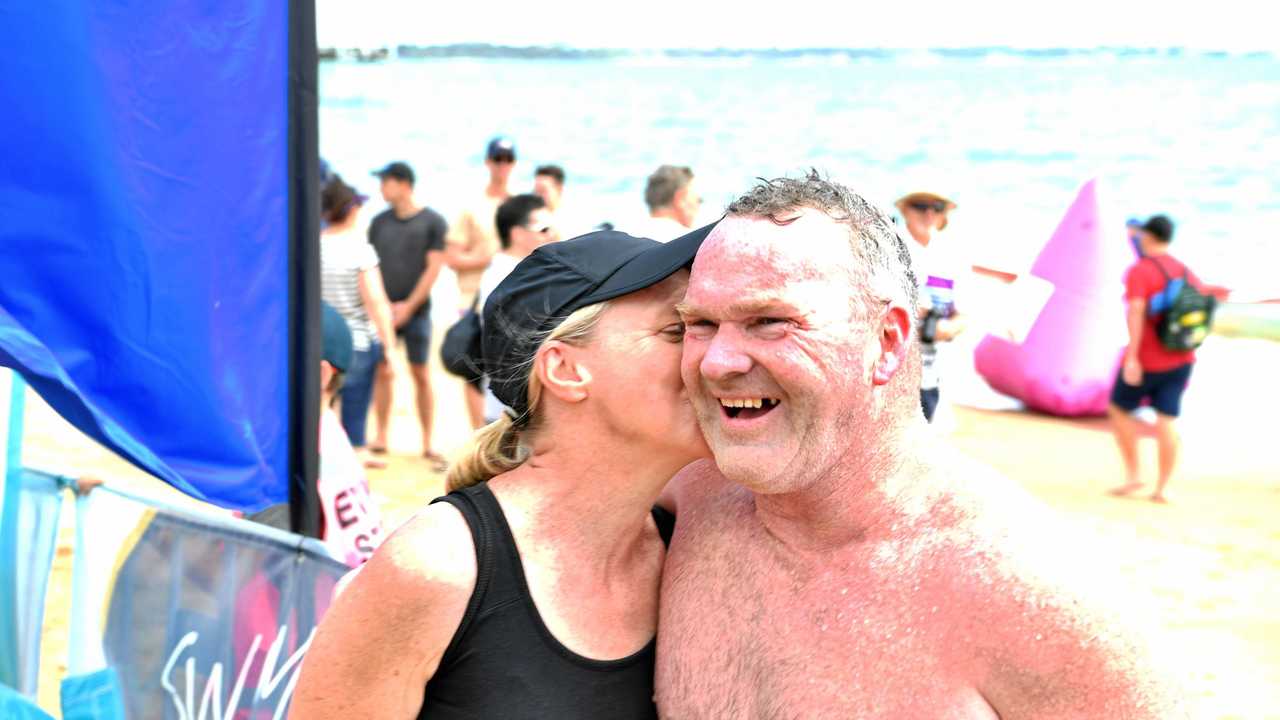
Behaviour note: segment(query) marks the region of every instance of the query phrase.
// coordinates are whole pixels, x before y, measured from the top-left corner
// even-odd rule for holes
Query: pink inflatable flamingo
[[[1101,210],[1096,179],[1085,183],[1052,236],[1036,258],[1030,273],[1053,284],[1053,293],[1020,345],[988,334],[975,349],[975,369],[995,390],[1023,401],[1028,408],[1060,416],[1094,416],[1106,414],[1109,394],[1127,338],[1123,310],[1123,273],[1135,256],[1120,220]]]

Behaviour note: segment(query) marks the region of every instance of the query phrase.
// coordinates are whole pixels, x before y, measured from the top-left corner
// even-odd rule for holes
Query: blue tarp
[[[288,500],[289,430],[289,3],[269,0],[227,0],[220,2],[135,3],[131,2],[14,3],[0,6],[7,39],[0,60],[0,100],[5,107],[0,135],[0,364],[19,370],[45,400],[82,430],[136,464],[190,494],[229,507],[253,510]]]

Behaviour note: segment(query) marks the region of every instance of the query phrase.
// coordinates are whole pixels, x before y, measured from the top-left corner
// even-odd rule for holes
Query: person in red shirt
[[[1194,287],[1201,288],[1200,280],[1184,265],[1167,253],[1174,229],[1172,221],[1164,215],[1155,215],[1137,228],[1140,257],[1126,272],[1125,293],[1129,341],[1120,371],[1112,390],[1108,413],[1126,470],[1126,484],[1111,490],[1112,495],[1125,496],[1140,489],[1137,448],[1138,426],[1131,414],[1145,400],[1155,409],[1159,472],[1156,488],[1150,498],[1153,502],[1166,503],[1164,492],[1176,462],[1180,441],[1173,423],[1180,411],[1181,398],[1190,377],[1195,359],[1195,351],[1177,351],[1166,348],[1158,338],[1156,330],[1160,310],[1161,295],[1171,279],[1183,278]]]

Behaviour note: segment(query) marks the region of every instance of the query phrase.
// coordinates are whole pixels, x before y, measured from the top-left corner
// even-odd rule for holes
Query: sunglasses
[[[496,163],[514,163],[516,159],[514,155],[510,154],[498,154],[490,157],[490,160]]]
[[[947,212],[947,203],[941,200],[927,201],[915,200],[907,203],[907,206],[919,212],[927,212],[931,210],[939,214]]]

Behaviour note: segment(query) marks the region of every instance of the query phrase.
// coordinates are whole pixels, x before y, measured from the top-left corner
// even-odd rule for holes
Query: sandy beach
[[[1280,456],[1271,415],[1280,400],[1280,383],[1273,370],[1280,366],[1280,343],[1215,336],[1206,344],[1185,401],[1183,462],[1169,489],[1171,505],[1159,506],[1140,499],[1115,499],[1104,493],[1120,479],[1121,464],[1103,420],[1066,420],[1011,410],[984,410],[954,405],[941,416],[938,431],[965,453],[996,468],[1111,549],[1096,561],[1115,565],[1135,589],[1135,601],[1159,629],[1159,647],[1167,648],[1178,674],[1174,679],[1194,702],[1193,718],[1280,718],[1280,574]],[[73,430],[32,393],[28,399],[24,463],[72,475],[94,475],[116,485],[180,502],[192,502],[135,469]],[[400,374],[388,469],[369,472],[370,485],[388,526],[396,526],[441,491],[442,478],[420,460],[407,373]],[[43,662],[39,702],[56,715],[58,682],[65,673],[73,509],[66,505],[43,629]],[[459,383],[436,368],[434,379],[437,396],[437,442],[440,449],[455,452],[466,439]],[[1148,482],[1154,481],[1154,445],[1146,442],[1142,454]]]

